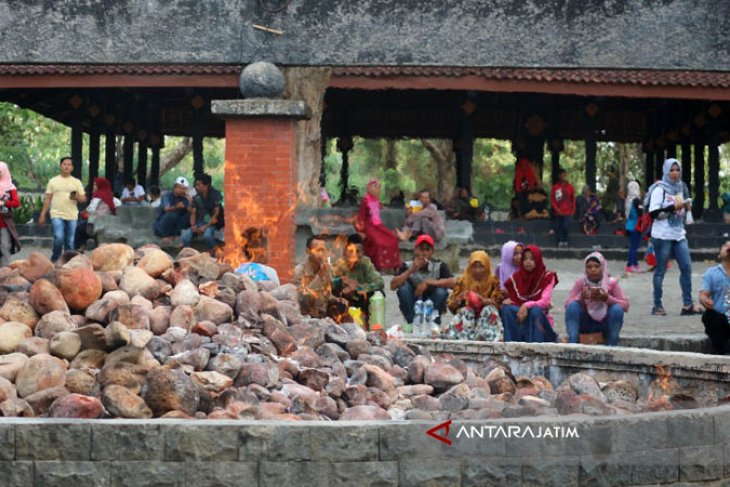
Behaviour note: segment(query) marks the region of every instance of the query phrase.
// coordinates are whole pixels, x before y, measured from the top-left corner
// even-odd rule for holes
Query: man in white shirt
[[[137,184],[134,178],[130,178],[125,181],[125,187],[122,193],[121,201],[125,205],[132,205],[137,206],[142,204],[145,200],[145,190],[141,185]]]

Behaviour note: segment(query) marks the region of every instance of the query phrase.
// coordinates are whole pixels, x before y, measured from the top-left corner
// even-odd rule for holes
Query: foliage
[[[20,197],[20,206],[12,210],[13,219],[18,224],[30,223],[34,218],[36,213],[41,211],[43,204],[43,198],[39,195],[34,196],[27,194]]]

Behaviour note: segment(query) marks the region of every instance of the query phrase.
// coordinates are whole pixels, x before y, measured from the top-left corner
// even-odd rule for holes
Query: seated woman
[[[487,253],[480,250],[471,253],[466,269],[463,275],[459,277],[448,300],[448,308],[454,315],[449,326],[442,334],[442,338],[458,340],[503,341],[503,329],[499,311],[503,297],[499,287],[499,281],[492,271],[491,262]]]
[[[565,303],[566,313],[565,317],[569,343],[579,343],[580,334],[602,333],[609,346],[617,346],[619,338],[619,334],[623,324],[624,314],[629,308],[629,302],[619,285],[617,280],[611,277],[608,271],[607,262],[601,253],[594,252],[585,257],[585,275],[576,281]]]
[[[116,215],[116,206],[114,197],[109,180],[105,178],[98,177],[94,179],[92,190],[92,198],[88,206],[81,214],[76,227],[75,239],[76,251],[86,247],[89,236],[87,232],[88,221],[91,216],[97,217],[111,214]]]
[[[526,342],[556,342],[557,336],[552,326],[552,320],[549,314],[553,289],[558,282],[558,278],[556,272],[548,271],[545,267],[540,249],[534,245],[527,245],[523,252],[520,268],[506,281],[505,286],[508,297],[504,300],[501,315],[504,328],[504,336],[505,342],[513,341]]]
[[[465,187],[460,187],[456,189],[455,196],[446,204],[446,211],[449,218],[457,220],[465,220],[474,222],[483,220],[484,213],[479,204],[477,198],[473,197],[469,189]]]
[[[361,237],[357,233],[349,236],[343,252],[343,257],[337,261],[333,268],[333,293],[347,300],[350,306],[359,308],[366,317],[368,311],[370,298],[375,292],[384,290],[384,280],[368,257],[364,255]]]
[[[595,235],[597,232],[599,224],[599,216],[602,208],[601,207],[599,198],[595,193],[591,193],[588,197],[586,209],[582,217],[581,221],[584,233],[587,235]]]
[[[270,282],[275,287],[280,285],[278,275],[275,269],[267,265],[268,261],[268,240],[264,228],[249,227],[243,231],[241,236],[243,241],[242,249],[243,255],[246,260],[236,269],[236,273],[244,275],[256,282]]]
[[[427,190],[423,190],[418,195],[418,199],[420,203],[420,208],[417,212],[409,206],[407,212],[404,228],[401,230],[396,229],[396,234],[400,240],[404,240],[414,239],[423,234],[431,236],[435,242],[439,242],[445,236],[445,223],[435,204],[431,200],[431,195]]]
[[[358,233],[364,234],[363,248],[365,253],[372,261],[375,266],[379,271],[388,270],[396,271],[402,264],[398,242],[398,238],[382,221],[381,217],[379,197],[381,187],[378,179],[371,179],[367,184],[365,197],[361,203],[359,213],[355,225]]]
[[[512,240],[507,242],[502,246],[501,253],[501,260],[496,270],[496,274],[499,280],[500,288],[506,296],[505,283],[512,275],[512,274],[518,270],[521,264],[522,254],[524,245]]]

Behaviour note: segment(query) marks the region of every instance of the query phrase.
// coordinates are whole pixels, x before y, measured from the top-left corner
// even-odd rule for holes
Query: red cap
[[[432,237],[426,234],[422,234],[416,238],[414,245],[416,247],[423,243],[427,243],[428,244],[433,248],[435,247],[434,241]]]

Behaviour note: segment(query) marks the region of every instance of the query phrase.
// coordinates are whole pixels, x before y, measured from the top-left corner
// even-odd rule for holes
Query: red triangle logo
[[[428,430],[427,430],[426,434],[440,441],[445,443],[450,446],[452,445],[452,441],[448,438],[451,422],[453,421],[449,420],[436,426]],[[442,436],[436,432],[442,429],[446,430],[445,431],[444,436]]]

